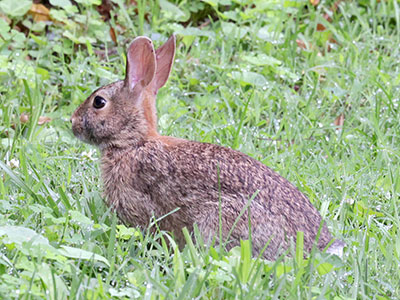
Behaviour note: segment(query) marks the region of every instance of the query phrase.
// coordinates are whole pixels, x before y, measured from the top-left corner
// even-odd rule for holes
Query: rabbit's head
[[[173,35],[165,44],[155,51],[151,40],[146,37],[136,37],[128,48],[127,56],[126,75],[124,80],[118,81],[102,87],[93,92],[76,110],[71,118],[73,134],[83,141],[104,148],[108,145],[121,146],[135,144],[153,135],[157,135],[156,125],[157,121],[155,103],[155,98],[159,88],[163,86],[168,79],[174,58],[175,50],[175,38]]]

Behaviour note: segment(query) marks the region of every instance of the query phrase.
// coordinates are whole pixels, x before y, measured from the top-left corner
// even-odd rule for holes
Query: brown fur
[[[162,58],[154,57],[157,66],[162,66],[161,70],[157,69],[151,84],[143,85],[139,82],[133,85],[125,79],[98,89],[77,109],[72,118],[73,133],[84,141],[98,145],[101,151],[101,167],[107,203],[115,209],[121,219],[134,226],[147,227],[152,216],[161,217],[178,208],[180,209],[160,221],[159,228],[173,232],[179,244],[183,245],[182,227],[187,227],[190,231],[196,223],[207,242],[214,238],[219,243],[219,205],[221,203],[222,235],[225,239],[246,203],[250,203],[251,232],[254,250],[257,255],[268,242],[269,244],[264,254],[265,258],[272,259],[288,248],[291,240],[295,240],[298,231],[304,232],[304,243],[306,251],[310,251],[315,241],[321,222],[321,216],[307,198],[295,187],[285,179],[258,161],[238,151],[211,144],[197,142],[159,135],[156,128],[155,95],[168,77],[175,49],[175,40],[169,40],[164,48]],[[242,215],[232,233],[228,247],[238,245],[241,239],[249,239],[248,212]],[[146,64],[151,63],[152,54],[148,54],[145,63],[128,61],[127,74],[143,74],[147,79],[150,75],[146,73]],[[324,223],[318,242],[318,249],[324,249],[333,238]],[[107,100],[107,105],[101,109],[94,109],[92,103],[97,94]],[[133,42],[142,47],[150,41],[146,38],[138,38]],[[132,54],[136,47],[131,46],[127,52]],[[131,64],[139,70],[131,70]],[[254,200],[248,202],[254,194]]]

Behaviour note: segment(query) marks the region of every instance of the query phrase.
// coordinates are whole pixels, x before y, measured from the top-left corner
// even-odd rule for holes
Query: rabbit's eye
[[[107,101],[103,98],[100,96],[96,96],[94,99],[93,103],[93,107],[97,109],[103,108],[106,104]]]

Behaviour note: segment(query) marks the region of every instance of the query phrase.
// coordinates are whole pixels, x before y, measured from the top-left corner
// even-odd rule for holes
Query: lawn
[[[32,0],[1,0],[0,8],[0,299],[336,299],[400,299],[400,127],[399,116],[400,82],[400,5],[394,0],[366,1],[271,0],[267,1],[211,0],[106,1],[94,0],[60,0],[38,1],[32,6]],[[147,35],[158,47],[173,33],[177,34],[177,52],[170,79],[157,95],[158,128],[162,134],[221,145],[242,151],[267,165],[295,184],[320,211],[332,233],[347,244],[342,258],[315,251],[303,258],[301,244],[291,250],[293,255],[269,261],[251,257],[249,242],[229,251],[204,245],[199,234],[186,234],[187,246],[179,251],[170,234],[158,230],[154,235],[149,228],[131,228],[124,226],[103,202],[98,150],[73,137],[69,119],[74,110],[98,87],[124,77],[126,47],[137,35]]]

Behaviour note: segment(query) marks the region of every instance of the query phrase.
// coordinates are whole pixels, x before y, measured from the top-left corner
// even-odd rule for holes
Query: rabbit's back
[[[295,238],[298,230],[304,232],[305,248],[309,251],[315,241],[321,222],[321,217],[318,211],[311,203],[297,188],[284,178],[260,162],[238,151],[212,144],[193,142],[188,142],[183,146],[178,146],[170,150],[174,160],[179,163],[177,175],[177,182],[183,182],[192,190],[196,190],[207,194],[207,201],[214,203],[214,213],[217,213],[216,206],[221,198],[223,220],[226,227],[225,234],[230,230],[232,225],[245,205],[250,202],[250,208],[253,246],[259,252],[269,240],[268,252],[277,253],[279,248],[287,249],[290,238]],[[243,227],[235,231],[232,237],[236,242],[239,238],[244,239],[249,238],[247,212],[245,212],[237,226]],[[318,245],[320,249],[324,248],[332,238],[326,225],[322,226]],[[193,201],[193,206],[199,205],[198,210],[201,215],[201,197]],[[203,211],[204,219],[210,219],[207,211]],[[200,225],[202,220],[196,220]]]
[[[273,258],[280,248],[287,249],[290,238],[295,238],[297,231],[304,231],[305,247],[309,251],[315,239],[321,222],[321,217],[318,212],[301,192],[285,179],[258,161],[238,151],[211,144],[173,139],[165,143],[158,140],[150,140],[133,150],[122,151],[117,159],[113,157],[107,164],[107,159],[103,159],[103,174],[108,174],[104,181],[108,198],[112,203],[118,201],[117,210],[122,218],[132,225],[146,225],[152,214],[159,218],[177,208],[179,210],[161,221],[161,229],[173,231],[177,237],[181,238],[181,229],[186,226],[191,229],[195,222],[207,239],[218,237],[219,219],[219,203],[221,203],[222,229],[225,239],[244,206],[250,205],[252,236],[254,249],[258,252],[269,242],[266,257]],[[237,223],[231,235],[231,246],[237,245],[239,240],[249,238],[247,212],[245,212]],[[332,238],[324,224],[319,241],[319,248],[325,247]],[[130,170],[129,183],[117,174],[122,174],[120,165]],[[109,154],[114,157],[115,149]],[[116,188],[120,184],[124,188]]]

